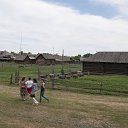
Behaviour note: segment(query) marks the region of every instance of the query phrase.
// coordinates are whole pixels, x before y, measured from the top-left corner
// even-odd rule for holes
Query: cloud
[[[94,53],[97,51],[111,50],[112,51],[120,51],[127,50],[128,48],[127,42],[128,38],[128,26],[127,28],[128,20],[119,18],[107,19],[103,17],[86,14],[80,14],[79,12],[68,7],[65,7],[61,5],[58,5],[37,0],[12,0],[14,1],[6,0],[1,0],[0,3],[0,50],[5,50],[18,52],[20,48],[21,40],[21,32],[22,34],[22,50],[26,52],[39,53],[47,52],[52,53],[54,47],[54,52],[57,53],[62,54],[62,50],[64,49],[66,55],[73,55],[89,53]]]
[[[94,3],[97,4],[95,3],[100,4],[98,3],[102,4],[105,4],[113,7],[117,9],[119,14],[119,17],[128,18],[128,0],[89,0],[90,3]]]

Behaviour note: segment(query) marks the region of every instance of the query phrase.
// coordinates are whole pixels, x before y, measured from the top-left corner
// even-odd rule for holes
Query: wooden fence
[[[117,83],[113,85],[112,84],[101,79],[102,80],[95,80],[97,81],[91,80],[93,81],[87,81],[86,79],[86,75],[82,74],[80,73],[82,72],[74,72],[67,74],[68,73],[64,74],[42,74],[38,68],[38,70],[35,74],[35,71],[32,75],[32,72],[30,77],[35,78],[37,78],[39,81],[41,78],[45,78],[48,85],[48,88],[63,90],[73,91],[78,92],[84,93],[97,94],[101,94],[118,95],[128,95],[128,90],[124,88],[119,86],[118,83]],[[0,74],[0,83],[3,84],[16,85],[20,82],[19,81],[23,75],[27,77],[29,77],[28,74],[21,74],[18,70],[14,72],[10,74],[11,73],[4,73],[4,72]],[[81,81],[82,78],[86,80]]]

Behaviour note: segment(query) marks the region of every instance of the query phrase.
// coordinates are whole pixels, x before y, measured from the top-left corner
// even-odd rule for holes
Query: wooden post
[[[49,74],[50,79],[52,83],[52,89],[54,89],[54,86],[55,74]]]
[[[17,83],[17,72],[15,72],[15,83]]]
[[[15,74],[15,83],[18,83],[19,81],[19,71],[16,71]]]
[[[17,72],[17,83],[19,83],[19,69]]]
[[[40,80],[40,71],[38,66],[38,80]]]
[[[10,84],[14,83],[13,82],[13,74],[11,74],[10,80]]]

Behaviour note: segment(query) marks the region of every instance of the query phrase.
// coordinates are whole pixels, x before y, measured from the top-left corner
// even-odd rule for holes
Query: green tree
[[[91,53],[86,53],[88,54],[84,54],[83,57],[88,57],[92,55]]]

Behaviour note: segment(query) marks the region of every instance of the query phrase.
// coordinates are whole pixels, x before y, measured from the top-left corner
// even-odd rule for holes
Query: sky
[[[120,51],[124,52],[128,51],[128,0],[0,0],[0,51],[6,50],[10,52],[12,51],[17,53],[21,50],[25,52],[30,52],[35,54],[40,53],[46,53],[59,54],[61,55],[64,50],[64,55],[68,56],[83,55],[87,53],[91,53],[93,54],[100,51]]]

